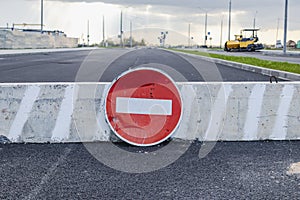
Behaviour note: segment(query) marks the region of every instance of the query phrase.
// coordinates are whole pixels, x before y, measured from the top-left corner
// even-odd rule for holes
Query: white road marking
[[[217,142],[216,142],[219,138],[221,133],[222,133],[224,126],[224,120],[226,117],[226,109],[229,98],[233,90],[232,86],[230,85],[223,85],[220,89],[213,105],[212,104],[211,116],[208,127],[205,134],[204,139],[204,141],[215,141],[213,142],[203,143],[203,144],[199,151],[198,156],[201,159],[207,156],[209,152],[213,149]]]
[[[211,109],[211,116],[208,127],[205,134],[204,140],[209,141],[213,141],[218,140],[219,136],[219,135],[222,131],[224,124],[224,119],[226,116],[226,108],[228,100],[230,95],[233,90],[231,85],[223,85],[220,89],[218,93],[218,95]]]
[[[71,121],[72,121],[72,116],[74,108],[74,101],[76,101],[77,97],[78,96],[73,94],[75,94],[75,86],[73,85],[69,85],[65,90],[65,94],[64,98],[60,107],[60,109],[56,122],[55,126],[52,133],[52,138],[51,136],[52,141],[56,141],[60,142],[69,138]]]
[[[19,109],[13,122],[10,129],[8,137],[12,142],[18,141],[18,140],[22,133],[24,125],[28,119],[29,115],[36,100],[37,99],[40,92],[40,87],[38,86],[29,86],[26,90],[23,98],[20,105]]]
[[[152,99],[135,98],[131,98],[117,97],[116,102],[116,112],[118,113],[135,114],[156,115],[172,115],[172,100]]]
[[[259,120],[259,116],[261,112],[264,94],[266,85],[256,84],[258,85],[255,85],[251,92],[251,94],[249,98],[248,99],[248,109],[245,123],[244,128],[244,135],[243,139],[246,140],[252,140],[257,139],[257,132]]]
[[[284,139],[286,138],[287,130],[287,123],[289,110],[291,102],[293,98],[294,90],[294,86],[292,85],[285,85],[282,91],[280,101],[279,108],[278,106],[276,121],[274,126],[272,135],[269,137],[272,139]]]

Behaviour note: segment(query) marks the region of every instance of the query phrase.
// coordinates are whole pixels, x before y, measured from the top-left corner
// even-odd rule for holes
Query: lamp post
[[[220,48],[222,48],[222,44],[223,30],[223,15],[221,21],[221,25],[220,38]]]
[[[43,22],[44,24],[43,19],[43,12],[44,8],[42,7],[44,7],[43,2],[44,4],[43,0],[41,0],[41,33],[43,33]]]
[[[120,47],[123,47],[123,12],[121,9],[120,22]]]
[[[120,23],[120,36],[119,34],[120,42],[120,47],[124,47],[123,34],[124,33],[123,28],[123,20],[126,21],[126,10],[126,9],[131,7],[130,6],[129,4],[128,6],[126,6],[122,8],[121,7]],[[132,23],[130,20],[130,29],[132,29]],[[132,30],[129,31],[131,32],[130,35],[131,35],[130,37],[132,38]],[[125,15],[124,13],[125,17],[124,18],[123,14],[123,8],[125,13]],[[131,38],[130,41],[132,40]]]
[[[189,22],[188,27],[188,48],[190,48],[191,40],[191,25]]]
[[[205,35],[204,46],[206,46],[207,38],[208,40],[207,31],[207,19],[208,21],[207,16],[207,10],[205,13]]]
[[[200,7],[197,7],[200,9],[205,12],[205,22],[204,27],[205,25],[204,32],[205,30],[204,37],[204,46],[206,46],[207,40],[208,39],[207,32],[208,18],[208,14],[207,9],[204,9]]]
[[[102,35],[103,33],[102,38],[103,38],[102,42],[102,46],[105,47],[105,18],[103,14],[103,19],[102,24],[103,28],[102,29],[103,32]]]
[[[133,43],[132,45],[133,42],[132,37],[132,20],[130,20],[130,47],[132,48]]]
[[[277,26],[276,37],[275,48],[277,48],[277,43],[279,31],[279,24],[280,18],[278,18],[277,21]]]
[[[124,19],[121,21],[126,21],[128,20],[127,18],[129,17],[129,27],[130,31],[129,44],[132,49],[133,45],[133,25],[134,21],[132,20],[138,19],[138,17],[130,15],[127,10],[129,7],[129,13],[131,9],[132,10],[133,7],[131,5],[127,5],[129,6],[124,7],[124,10],[125,14],[123,13],[124,16],[122,18]],[[123,34],[123,29],[122,32]],[[126,22],[125,24],[127,24]]]
[[[230,41],[231,27],[231,7],[232,5],[231,0],[229,2],[229,15],[228,30],[228,41]]]
[[[256,11],[254,16],[253,25],[253,29],[257,28],[256,27],[256,16],[258,12]]]
[[[285,0],[285,9],[284,24],[284,39],[283,44],[284,42],[283,47],[283,53],[286,54],[287,47],[286,42],[287,44],[287,25],[288,21],[287,23],[288,13],[288,0]]]
[[[89,21],[88,19],[87,26],[87,44],[89,47],[90,37],[90,30],[89,25]]]

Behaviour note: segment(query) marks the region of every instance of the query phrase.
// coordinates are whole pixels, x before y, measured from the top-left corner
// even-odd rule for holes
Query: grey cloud
[[[89,3],[100,2],[111,4],[121,5],[126,6],[131,6],[152,5],[171,6],[180,7],[195,8],[199,7],[210,10],[213,9],[227,9],[229,0],[213,0],[215,1],[207,0],[46,0],[49,1],[74,2],[85,2]],[[270,8],[275,7],[279,5],[283,5],[283,0],[251,0],[253,1],[245,0],[232,0],[232,4],[233,8],[240,9],[253,9],[261,7]],[[294,0],[296,2],[292,2],[299,5],[299,2]]]
[[[127,7],[128,6],[134,7],[134,9],[141,10],[145,10],[145,5],[152,5],[150,12],[169,14],[177,18],[176,20],[184,22],[193,21],[202,22],[203,20],[200,15],[196,20],[194,14],[203,14],[204,10],[208,11],[209,15],[211,15],[210,19],[210,23],[215,24],[219,23],[219,19],[222,17],[222,13],[224,13],[224,19],[227,19],[228,6],[229,0],[83,0],[45,0],[48,1],[75,2],[83,2],[92,3],[99,2]],[[245,14],[240,15],[235,19],[235,23],[239,23],[243,26],[251,26],[256,10],[257,25],[266,30],[275,28],[277,23],[277,18],[283,18],[283,14],[284,0],[232,0],[232,8],[233,12],[240,11],[244,12]],[[300,28],[300,23],[297,16],[300,5],[300,0],[289,0],[289,13],[290,30],[296,30]],[[27,0],[32,1],[34,0]]]

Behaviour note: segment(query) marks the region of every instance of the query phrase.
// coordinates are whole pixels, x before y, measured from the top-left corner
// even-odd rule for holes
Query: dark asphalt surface
[[[86,150],[83,144],[14,144],[0,145],[0,199],[300,199],[300,177],[286,175],[287,169],[291,163],[300,161],[300,141],[270,141],[268,142],[219,142],[211,152],[204,159],[199,159],[198,153],[201,146],[201,142],[194,142],[185,153],[174,163],[164,168],[148,173],[134,174],[118,171],[108,167],[97,160]],[[119,144],[122,149],[140,154],[145,153],[140,148],[129,146],[125,144]],[[104,145],[102,142],[96,145]]]
[[[91,51],[70,51],[68,52],[64,52],[42,53],[22,55],[0,55],[0,82],[4,83],[13,82],[74,82],[78,71],[81,65],[90,52]],[[156,63],[166,65],[176,70],[185,77],[186,81],[269,81],[269,77],[255,73],[232,68],[224,65],[217,64],[216,66],[221,76],[217,79],[209,76],[203,77],[202,72],[209,74],[212,69],[211,64],[200,59],[190,58],[201,65],[201,73],[195,69],[191,63],[177,54],[159,49],[140,49],[131,51],[127,50],[116,49],[112,51],[122,51],[126,54],[115,58],[105,71],[100,81],[112,81],[116,76],[129,69],[143,64]],[[112,50],[100,49],[96,51],[105,58],[105,55],[109,55]],[[90,70],[89,74],[94,74],[96,69],[97,70],[104,67],[99,61],[99,68]],[[81,77],[80,81],[90,81],[88,77]],[[175,76],[175,81],[177,81]]]
[[[44,53],[29,54],[19,55],[0,55],[0,66],[0,82],[25,82],[23,83],[32,82],[74,82],[76,74],[81,64],[86,56],[88,55],[89,51],[72,51],[68,52]]]
[[[12,144],[0,145],[0,199],[300,199],[300,177],[286,175],[287,169],[291,163],[300,162],[300,141],[286,141],[284,142],[219,142],[211,152],[202,160],[198,156],[201,146],[201,142],[194,142],[184,154],[176,161],[168,166],[152,172],[135,174],[115,170],[105,165],[89,153],[83,144]],[[37,54],[0,56],[0,82],[73,82],[83,61],[88,55],[90,51],[77,51],[75,52],[43,53]],[[143,64],[156,63],[167,65],[176,70],[189,81],[216,81],[215,77],[207,77],[212,71],[211,64],[201,59],[182,57],[170,52],[157,49],[141,49],[133,51],[117,49],[113,51],[125,51],[123,55],[115,59],[104,72],[101,81],[111,81],[119,74],[128,69]],[[224,81],[269,81],[269,77],[254,73],[236,69],[222,65],[216,65]],[[121,149],[141,155],[156,151],[159,147],[143,148],[133,147],[122,143],[118,144]],[[206,77],[193,67],[193,63],[198,63]],[[99,55],[107,56],[106,50],[97,50]],[[126,159],[118,154],[110,159]],[[106,143],[98,143],[100,147],[105,147]],[[157,158],[168,159],[167,155]],[[170,156],[172,152],[165,152]],[[86,80],[91,80],[87,76]],[[82,76],[81,81],[85,80]],[[92,71],[86,74],[92,74]]]

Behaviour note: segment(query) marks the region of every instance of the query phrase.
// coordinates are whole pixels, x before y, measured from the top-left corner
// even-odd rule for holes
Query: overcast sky
[[[188,24],[191,23],[191,34],[195,43],[203,45],[204,33],[205,12],[208,12],[208,31],[210,34],[212,44],[216,45],[220,43],[221,33],[221,22],[223,18],[223,25],[222,44],[228,37],[228,8],[229,0],[123,0],[87,0],[83,1],[75,0],[44,0],[45,17],[44,22],[46,26],[45,29],[58,29],[66,32],[69,36],[81,38],[86,38],[87,32],[87,21],[90,20],[90,28],[91,42],[98,42],[102,40],[102,16],[105,16],[106,37],[116,37],[119,33],[119,23],[121,10],[123,10],[124,16],[124,27],[125,35],[129,36],[130,19],[132,21],[134,31],[133,36],[137,39],[145,38],[148,43],[154,44],[158,44],[158,37],[161,31],[170,31],[166,43],[179,44],[187,44],[188,28]],[[278,39],[283,39],[283,32],[284,0],[232,0],[232,25],[231,38],[238,34],[240,29],[253,27],[254,18],[256,18],[256,27],[262,28],[259,34],[261,43],[275,44],[278,18],[279,20],[279,28]],[[40,23],[40,0],[3,0],[0,4],[0,11],[1,15],[0,22],[0,27],[10,26],[14,23]],[[300,20],[299,16],[300,0],[289,0],[289,31],[288,38],[296,41],[300,39]]]

